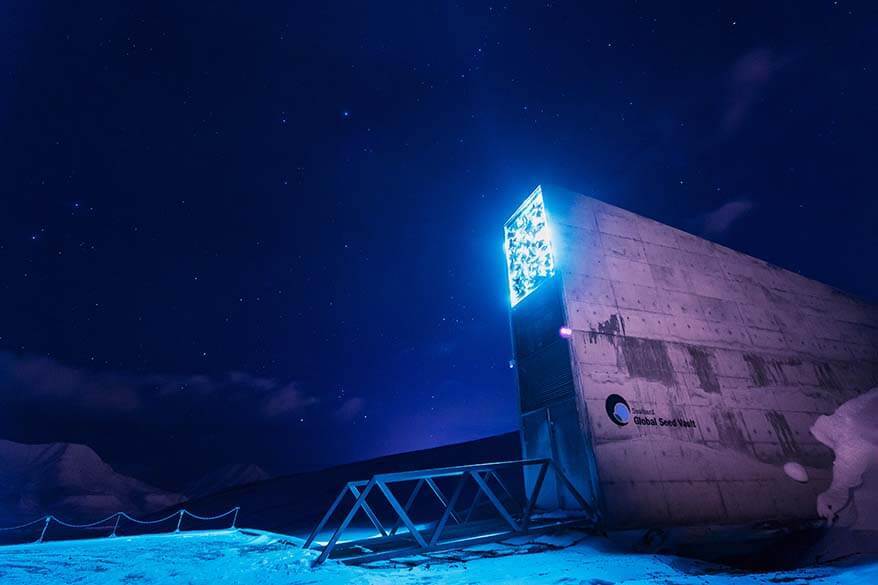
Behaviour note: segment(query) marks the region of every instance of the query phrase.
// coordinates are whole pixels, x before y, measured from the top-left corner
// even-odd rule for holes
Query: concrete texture
[[[600,508],[607,526],[613,528],[807,518],[817,517],[817,496],[830,485],[833,454],[809,430],[817,418],[878,384],[878,308],[818,282],[671,227],[581,195],[543,187],[556,263],[556,274],[511,311],[518,374],[529,369],[530,379],[519,382],[524,453],[528,456],[551,455],[560,460],[579,487]],[[607,403],[612,394],[625,399],[631,418],[621,425],[609,416]],[[807,483],[796,481],[783,471],[786,463],[799,463],[807,472]],[[563,321],[532,325],[539,315],[558,313]],[[557,326],[568,325],[574,332],[569,340],[558,339]],[[535,370],[543,380],[558,379],[558,384],[535,384]],[[567,367],[571,377],[552,372]],[[559,302],[564,311],[546,310]]]

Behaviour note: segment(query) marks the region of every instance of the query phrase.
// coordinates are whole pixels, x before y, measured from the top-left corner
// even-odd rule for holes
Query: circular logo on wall
[[[606,400],[606,411],[609,418],[618,426],[624,426],[630,422],[631,414],[630,407],[624,398],[616,394],[610,394]]]

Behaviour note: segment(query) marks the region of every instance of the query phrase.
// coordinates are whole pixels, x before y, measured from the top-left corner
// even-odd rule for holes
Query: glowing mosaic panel
[[[540,186],[534,191],[505,225],[504,235],[511,303],[513,307],[554,274],[555,264],[549,232],[548,221]]]

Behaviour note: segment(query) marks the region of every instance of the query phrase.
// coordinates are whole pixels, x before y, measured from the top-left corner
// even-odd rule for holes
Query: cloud
[[[349,422],[359,416],[363,411],[365,407],[365,400],[358,397],[346,399],[344,402],[335,412],[335,417],[342,422]]]
[[[43,402],[93,415],[130,414],[184,404],[189,408],[197,408],[199,403],[209,406],[211,412],[224,405],[241,408],[240,414],[258,418],[295,414],[316,403],[318,399],[307,394],[294,382],[282,382],[237,371],[218,377],[199,375],[134,374],[119,372],[98,372],[70,367],[48,357],[22,355],[0,352],[0,399],[14,398],[19,402]]]
[[[81,407],[96,411],[125,412],[136,410],[142,403],[137,389],[138,383],[126,376],[112,373],[89,373],[66,366],[48,357],[32,356],[20,356],[0,351],[0,393],[13,393],[21,400],[62,401],[71,400]]]
[[[744,122],[755,105],[761,98],[769,84],[778,72],[787,64],[788,60],[777,55],[769,49],[759,48],[746,53],[736,61],[729,72],[727,84],[728,88],[727,101],[722,121],[722,129],[727,134],[735,132]]]
[[[722,235],[726,233],[732,225],[751,211],[754,207],[754,203],[746,199],[740,199],[727,202],[715,210],[706,214],[702,219],[702,231],[708,235]]]
[[[309,431],[302,421],[307,410],[309,424],[317,425],[333,416],[334,411],[321,407],[319,399],[299,383],[237,371],[216,375],[178,375],[91,370],[66,365],[53,358],[0,351],[0,438],[26,443],[70,442],[87,444],[116,469],[173,491],[221,465],[237,461],[249,461],[268,468],[285,469],[291,464],[290,451],[302,442]]]
[[[306,407],[316,403],[317,399],[307,395],[299,389],[295,383],[290,383],[271,394],[273,395],[263,404],[262,410],[268,417],[275,417],[286,414],[295,413],[302,410]]]

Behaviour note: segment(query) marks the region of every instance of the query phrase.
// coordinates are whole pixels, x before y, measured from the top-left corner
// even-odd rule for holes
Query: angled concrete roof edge
[[[624,214],[631,214],[643,219],[649,220],[691,236],[698,238],[713,245],[733,253],[743,255],[763,263],[769,268],[790,273],[821,285],[829,289],[833,294],[845,296],[852,301],[878,309],[878,300],[871,300],[849,292],[815,278],[807,276],[764,259],[728,246],[710,239],[702,235],[692,233],[687,230],[654,218],[605,201],[595,196],[572,190],[555,183],[539,183],[547,202],[547,207],[551,216],[551,209],[548,202],[555,196],[585,198],[596,204],[620,211]],[[535,186],[527,193],[528,197],[536,187]]]

